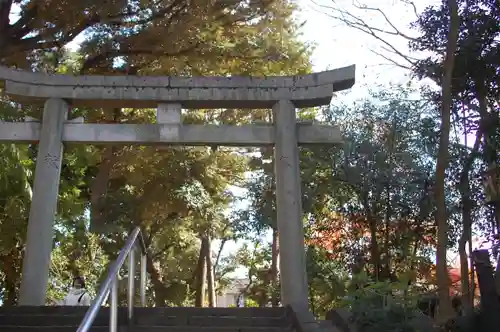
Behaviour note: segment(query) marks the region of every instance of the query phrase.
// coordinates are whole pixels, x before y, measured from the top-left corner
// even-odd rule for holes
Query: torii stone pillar
[[[296,123],[296,108],[329,105],[333,92],[349,89],[354,83],[355,66],[306,75],[262,78],[250,77],[168,77],[51,75],[14,70],[0,66],[0,87],[14,101],[34,104],[46,101],[42,124],[33,122],[0,123],[0,141],[15,142],[40,142],[35,179],[35,191],[30,213],[26,255],[24,263],[20,305],[44,305],[49,270],[53,220],[55,216],[62,150],[62,142],[87,144],[187,145],[258,146],[275,146],[275,161],[278,228],[279,232],[282,303],[293,307],[302,325],[310,322],[312,317],[308,309],[308,299],[302,216],[298,144],[337,144],[341,142],[340,130],[334,126]],[[181,123],[181,109],[231,108],[273,109],[274,124],[256,125],[185,125]],[[157,123],[145,124],[101,124],[64,121],[68,105],[61,100],[70,100],[74,107],[157,108]]]
[[[281,100],[273,108],[273,117],[275,128],[275,172],[276,190],[277,224],[279,236],[281,288],[281,302],[303,312],[308,309],[308,286],[306,274],[306,268],[304,244],[304,238],[300,172],[299,165],[299,153],[295,106],[289,100]]]
[[[63,148],[63,143],[62,139],[64,122],[67,118],[68,106],[66,102],[60,99],[50,99],[45,102],[37,156],[32,199],[30,210],[25,252],[23,262],[23,270],[19,302],[20,305],[39,305],[45,303],[54,233],[53,225],[57,206]]]

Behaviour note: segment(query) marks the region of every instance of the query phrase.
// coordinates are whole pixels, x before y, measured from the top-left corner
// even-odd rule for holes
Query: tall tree
[[[412,275],[411,279],[428,277],[431,268],[429,254],[434,245],[432,214],[434,210],[434,201],[429,192],[434,180],[430,173],[436,154],[434,146],[436,138],[435,129],[435,109],[425,101],[411,100],[411,89],[393,87],[394,92],[372,93],[371,99],[357,101],[354,106],[338,105],[325,112],[326,119],[341,126],[346,141],[343,152],[337,149],[309,151],[309,164],[316,166],[310,169],[313,177],[304,180],[317,185],[308,191],[314,203],[310,210],[309,238],[310,243],[328,250],[338,263],[348,266],[361,263],[361,267],[373,280],[386,281],[396,281]]]
[[[458,5],[456,0],[449,0],[448,5],[450,12],[450,18],[448,30],[448,39],[446,51],[443,62],[443,76],[441,80],[441,87],[442,91],[441,102],[441,115],[440,136],[438,157],[436,167],[436,182],[434,191],[437,209],[436,213],[437,235],[437,248],[436,252],[437,264],[437,274],[440,304],[440,313],[444,319],[450,318],[453,314],[453,310],[449,293],[449,281],[447,257],[448,231],[448,216],[445,198],[445,173],[449,163],[448,157],[451,111],[453,101],[452,88],[452,83],[455,55],[457,47],[458,35],[460,24],[460,20],[458,12]]]
[[[462,232],[459,242],[459,251],[461,259],[462,279],[462,292],[469,309],[472,305],[473,283],[469,285],[469,280],[473,282],[467,267],[466,243],[469,242],[469,253],[472,249],[471,238],[473,220],[478,229],[484,229],[482,215],[487,214],[478,202],[482,201],[481,195],[477,195],[477,187],[481,185],[477,179],[480,177],[480,166],[484,170],[486,166],[477,165],[476,159],[482,155],[484,160],[492,160],[491,151],[493,139],[481,139],[485,133],[495,136],[495,131],[499,126],[493,119],[497,119],[495,101],[498,94],[498,58],[499,48],[497,40],[500,30],[497,23],[499,15],[498,6],[492,1],[474,2],[466,0],[458,2],[461,20],[457,47],[455,51],[455,64],[453,70],[452,87],[451,92],[453,99],[452,115],[455,129],[460,129],[465,139],[465,143],[469,142],[472,148],[462,147],[461,149],[465,155],[461,160],[462,166],[456,178],[462,201]],[[444,0],[442,3],[426,8],[412,25],[423,33],[411,43],[411,47],[418,51],[432,52],[429,57],[415,64],[416,73],[421,77],[429,77],[440,85],[444,74],[444,65],[439,55],[445,53],[448,42],[448,28],[445,23],[450,21],[450,12],[448,3]],[[472,141],[467,139],[467,135],[475,137]]]

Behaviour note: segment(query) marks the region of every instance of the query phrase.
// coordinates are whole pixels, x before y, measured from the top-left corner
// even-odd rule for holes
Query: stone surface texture
[[[62,136],[63,132],[63,124],[67,117],[68,107],[67,103],[59,99],[49,99],[45,104],[43,115],[43,126],[40,131],[40,142],[38,148],[33,188],[33,195],[30,210],[25,252],[23,262],[23,270],[19,301],[19,305],[41,305],[45,302],[54,232],[53,225],[57,206],[63,148]]]
[[[273,109],[273,118],[275,122],[275,169],[276,189],[277,223],[279,235],[281,288],[281,300],[283,305],[289,305],[299,314],[308,311],[308,289],[305,258],[301,187],[299,163],[299,151],[297,143],[298,137],[296,127],[296,113],[293,104],[289,101],[280,101]]]
[[[263,78],[253,77],[198,77],[138,76],[79,76],[38,73],[34,73],[0,66],[0,85],[9,96],[15,100],[34,103],[41,102],[48,98],[59,98],[72,101],[73,105],[117,107],[157,107],[159,102],[178,103],[184,108],[271,108],[278,100],[290,100],[298,107],[311,107],[329,104],[334,92],[350,88],[355,83],[355,65],[301,76],[284,76]]]
[[[62,141],[70,143],[107,144],[175,145],[207,145],[214,144],[228,146],[265,146],[274,144],[274,128],[271,124],[233,126],[229,125],[192,125],[170,124],[94,124],[74,123],[68,120],[64,125]],[[24,142],[29,143],[39,141],[42,124],[35,122],[0,122],[0,142]],[[297,127],[298,133],[298,144],[338,144],[342,142],[340,130],[337,126],[306,125],[298,123]]]

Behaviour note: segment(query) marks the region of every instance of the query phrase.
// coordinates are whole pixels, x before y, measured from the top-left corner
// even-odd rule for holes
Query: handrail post
[[[117,332],[118,328],[117,327],[118,317],[117,313],[118,307],[118,278],[116,275],[112,283],[110,294],[110,312],[109,331],[112,332]]]
[[[135,248],[134,248],[129,252],[128,273],[128,316],[129,322],[131,322],[133,317],[134,305],[134,299],[135,291],[134,287],[135,269]]]
[[[129,236],[124,246],[120,251],[118,257],[111,266],[107,276],[100,289],[93,303],[86,313],[76,332],[88,332],[92,325],[102,305],[109,299],[110,312],[109,316],[109,332],[117,332],[118,328],[118,284],[119,272],[129,258],[129,278],[127,298],[128,302],[128,312],[129,324],[133,325],[134,303],[135,290],[134,287],[135,282],[136,262],[135,250],[141,249],[140,293],[142,306],[146,307],[146,282],[147,264],[146,249],[138,226]]]
[[[147,260],[146,253],[142,253],[141,256],[140,269],[140,296],[141,306],[144,307],[146,306],[146,284],[147,268],[146,270]]]

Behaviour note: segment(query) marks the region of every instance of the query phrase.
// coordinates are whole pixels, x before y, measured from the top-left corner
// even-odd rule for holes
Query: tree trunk
[[[495,272],[494,277],[497,294],[498,294],[500,300],[500,259],[497,259],[497,263]]]
[[[158,307],[165,307],[168,296],[168,290],[159,271],[158,271],[155,266],[152,258],[149,254],[146,256],[147,260],[147,271],[151,278],[151,282],[153,286],[155,306]]]
[[[0,0],[0,47],[3,49],[7,47],[9,42],[10,33],[9,32],[9,17],[11,10],[13,2],[12,0],[8,0],[6,1]]]
[[[279,240],[278,236],[278,231],[276,227],[273,227],[272,238],[272,254],[271,277],[271,283],[272,287],[271,302],[273,307],[279,306],[278,278],[278,274],[279,268],[278,269],[279,251],[278,240]]]
[[[3,267],[2,271],[4,274],[3,286],[4,290],[3,306],[13,306],[17,304],[18,295],[18,291],[20,283],[21,269],[22,263],[20,258],[21,256],[20,248],[15,247],[6,255],[0,257],[0,261]]]
[[[488,95],[483,76],[479,76],[473,79],[476,86],[476,97],[479,102],[480,126],[479,130],[483,133],[484,137],[483,158],[487,165],[491,162],[492,158],[490,157],[496,158],[496,152],[492,152],[491,136],[489,134],[494,126],[497,119],[495,117],[491,118],[488,112]],[[470,264],[473,277],[474,275],[474,263],[471,256]],[[475,293],[474,278],[472,278],[472,286],[471,286],[473,297]],[[500,295],[500,280],[497,279],[497,289]],[[470,252],[472,252],[472,244],[469,245]],[[489,108],[494,109],[494,106]]]
[[[113,167],[113,147],[105,147],[102,151],[102,161],[98,166],[98,170],[97,174],[91,183],[91,196],[90,203],[91,201],[90,218],[90,228],[92,232],[100,233],[104,233],[105,213],[105,206],[104,202],[106,195],[111,171]]]
[[[500,326],[500,302],[495,287],[495,283],[493,279],[493,272],[488,250],[477,250],[472,253],[477,272],[480,291],[481,296],[482,320],[484,323],[480,331],[489,332],[498,331],[498,326]]]
[[[381,269],[379,277],[381,281],[392,280],[391,265],[391,258],[389,246],[390,246],[390,231],[391,233],[390,225],[392,216],[391,195],[390,197],[391,189],[389,179],[385,189],[386,193],[386,197],[385,202],[386,208],[384,224],[384,235],[383,252],[378,253],[381,255],[383,254],[384,258],[381,262]],[[392,167],[390,167],[389,174],[392,174]],[[391,163],[390,158],[389,161]]]
[[[498,154],[497,147],[497,129],[499,126],[499,122],[498,117],[500,116],[499,112],[492,110],[487,116],[487,124],[485,130],[484,159],[488,167],[494,168],[499,167],[497,163]],[[500,201],[495,201],[490,205],[493,211],[492,216],[491,223],[493,227],[493,233],[500,234]],[[484,105],[486,101],[486,93],[483,93],[484,97],[483,101]]]
[[[377,234],[376,219],[368,215],[369,220],[370,238],[370,248],[371,262],[373,266],[374,278],[376,281],[380,281],[381,264],[380,251],[377,239]]]
[[[198,258],[197,271],[195,289],[195,307],[203,307],[205,302],[206,284],[206,273],[207,275],[206,266],[206,248],[207,244],[203,236],[201,239],[200,253]]]
[[[449,290],[450,285],[448,271],[446,253],[447,255],[448,230],[447,215],[445,197],[445,173],[449,163],[449,150],[450,118],[452,103],[452,83],[455,53],[457,44],[460,21],[458,14],[458,6],[456,0],[448,0],[448,5],[450,9],[450,21],[448,33],[448,39],[445,58],[443,65],[444,69],[444,73],[441,82],[442,91],[440,137],[438,155],[436,169],[436,182],[434,191],[437,209],[436,214],[437,235],[436,266],[436,270],[440,309],[440,319],[444,321],[453,316],[453,310]]]
[[[481,127],[477,132],[473,148],[472,150],[465,160],[460,180],[459,188],[460,190],[462,202],[462,220],[463,224],[461,238],[460,236],[458,247],[460,257],[461,279],[462,304],[467,313],[471,313],[473,308],[473,290],[469,281],[471,274],[468,267],[469,263],[466,251],[466,247],[467,243],[472,241],[472,214],[473,203],[470,197],[470,187],[469,174],[480,145],[482,134]]]
[[[207,278],[208,297],[209,307],[216,307],[216,295],[215,288],[214,271],[212,261],[211,252],[212,254],[211,247],[211,239],[208,235],[204,240],[206,242],[205,247],[206,270]]]
[[[472,241],[472,235],[471,238],[468,244],[469,252],[469,267],[471,279],[470,280],[470,285],[471,299],[472,307],[474,307],[475,296],[476,292],[476,288],[477,286],[475,282],[475,275],[476,277],[474,262],[471,254],[473,250]]]
[[[393,172],[394,162],[394,158],[393,158],[396,140],[396,133],[398,124],[396,118],[394,118],[390,128],[390,132],[385,141],[388,151],[387,159],[388,167],[385,187],[383,191],[385,194],[385,205],[384,228],[383,251],[378,253],[384,257],[381,263],[381,268],[380,279],[384,281],[389,280],[393,280],[394,278],[391,267],[391,254],[390,245],[391,221],[393,216],[391,195],[392,189],[392,185],[391,180]]]
[[[471,241],[471,203],[469,197],[466,198],[464,192],[462,195],[462,218],[463,222],[462,233],[458,244],[458,248],[460,260],[461,282],[462,304],[464,308],[467,313],[472,313],[472,298],[471,289],[469,281],[469,263],[466,251],[466,245],[468,241]]]
[[[477,98],[479,102],[479,111],[481,118],[481,124],[484,134],[483,159],[488,167],[497,167],[497,158],[498,154],[497,149],[497,141],[496,137],[498,128],[500,123],[498,119],[500,117],[500,113],[495,111],[494,107],[490,107],[492,111],[488,113],[488,107],[487,103],[488,95],[488,91],[481,76],[475,80],[477,94]],[[492,219],[491,221],[493,233],[500,234],[500,200],[492,203],[493,213]]]
[[[471,313],[473,308],[472,301],[473,296],[471,293],[471,289],[469,279],[470,274],[468,265],[469,263],[466,251],[466,245],[468,241],[471,241],[471,223],[470,208],[465,206],[466,204],[470,206],[472,204],[470,202],[466,202],[468,198],[463,199],[462,216],[463,222],[462,233],[458,244],[458,248],[460,260],[461,282],[462,304],[464,308],[467,313]]]
[[[105,213],[106,209],[105,204],[105,200],[108,188],[111,172],[117,160],[117,157],[115,151],[115,147],[111,146],[106,146],[101,151],[102,157],[101,162],[98,166],[98,171],[91,183],[91,196],[90,200],[91,204],[90,213],[90,228],[92,232],[101,233],[106,233],[111,231],[106,228],[105,219]],[[105,122],[112,122],[110,123],[118,122],[122,109],[116,108],[112,110],[104,110],[104,116]]]

